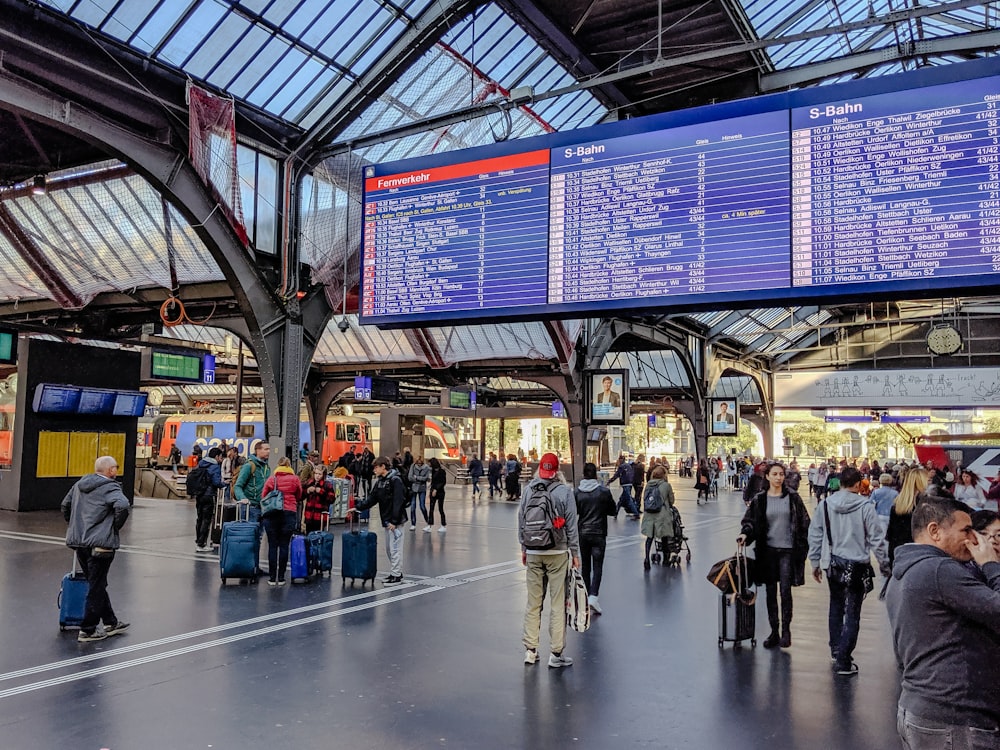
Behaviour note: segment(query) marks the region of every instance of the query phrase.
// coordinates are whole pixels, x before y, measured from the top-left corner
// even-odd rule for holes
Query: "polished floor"
[[[219,583],[217,556],[194,552],[192,503],[139,499],[110,574],[110,594],[119,615],[133,624],[127,633],[96,644],[77,645],[75,632],[60,633],[55,599],[61,577],[71,565],[61,517],[54,513],[0,514],[0,634],[0,750],[92,750],[384,748],[742,748],[847,750],[900,747],[893,724],[898,686],[884,606],[872,596],[865,602],[856,678],[836,677],[830,670],[826,640],[827,589],[812,582],[795,590],[794,646],[787,650],[717,648],[717,592],[704,578],[710,564],[732,552],[743,505],[735,492],[699,508],[684,479],[678,495],[694,554],[691,566],[643,572],[637,522],[613,520],[600,600],[605,610],[586,634],[569,633],[567,652],[576,662],[566,670],[524,665],[520,638],[525,591],[518,551],[514,504],[471,501],[468,488],[448,488],[448,532],[407,532],[404,553],[405,583],[389,589],[344,585],[339,576],[282,588]],[[766,636],[763,596],[758,604],[758,636]],[[380,534],[379,565],[385,568]]]

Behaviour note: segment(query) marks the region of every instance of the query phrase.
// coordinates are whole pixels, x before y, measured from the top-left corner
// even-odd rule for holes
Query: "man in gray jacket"
[[[522,564],[526,565],[527,601],[523,631],[526,664],[536,663],[544,595],[548,589],[550,608],[550,655],[547,666],[555,668],[572,665],[572,659],[563,655],[566,623],[565,590],[570,556],[574,568],[579,570],[581,563],[576,505],[572,488],[558,477],[559,465],[557,456],[548,453],[542,456],[536,477],[529,485],[521,500],[518,517],[518,526],[522,552]]]
[[[969,507],[960,501],[941,499],[918,504],[912,516],[913,543],[897,547],[886,599],[897,660],[902,672],[902,689],[898,703],[897,728],[906,750],[965,750],[1000,747],[1000,705],[995,694],[996,677],[1000,672],[1000,561],[991,542],[973,531]],[[970,559],[978,564],[979,572],[968,566]]]
[[[809,530],[809,556],[813,569],[813,577],[818,584],[822,582],[823,570],[829,571],[831,558],[835,556],[850,564],[854,571],[851,580],[845,584],[828,576],[830,594],[829,613],[829,643],[837,674],[847,676],[858,674],[858,666],[851,660],[860,629],[861,607],[866,594],[865,583],[861,571],[867,569],[873,551],[882,570],[887,576],[889,568],[887,545],[882,524],[878,519],[874,504],[858,493],[862,478],[860,472],[852,467],[847,467],[840,474],[840,489],[831,494],[816,507]]]
[[[129,515],[129,503],[116,480],[118,465],[116,459],[110,456],[102,456],[96,460],[94,472],[81,478],[64,498],[60,507],[68,524],[66,545],[75,550],[80,565],[89,583],[84,615],[77,641],[84,643],[102,640],[125,631],[130,625],[115,616],[107,591],[107,578],[109,569],[119,546],[119,531],[124,525]],[[105,627],[99,627],[102,620]]]

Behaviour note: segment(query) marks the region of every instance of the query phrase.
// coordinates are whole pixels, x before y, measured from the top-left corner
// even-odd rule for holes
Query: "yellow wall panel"
[[[107,455],[114,457],[118,463],[120,472],[124,470],[125,458],[125,447],[126,433],[100,433],[99,450],[96,457]]]
[[[68,476],[67,469],[69,442],[69,432],[54,432],[40,431],[39,436],[39,445],[37,457],[36,475],[40,478],[63,477]]]
[[[70,432],[68,476],[78,477],[93,473],[95,460],[98,456],[99,434],[95,432]]]

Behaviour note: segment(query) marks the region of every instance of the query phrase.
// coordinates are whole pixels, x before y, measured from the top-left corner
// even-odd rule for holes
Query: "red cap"
[[[547,453],[542,456],[539,468],[539,476],[544,479],[550,479],[555,476],[559,469],[559,461],[557,456],[552,453]]]

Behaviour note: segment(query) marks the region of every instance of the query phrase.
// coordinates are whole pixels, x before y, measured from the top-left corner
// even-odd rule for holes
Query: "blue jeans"
[[[276,571],[278,580],[284,580],[288,561],[290,539],[296,527],[297,517],[296,511],[284,511],[280,513],[274,512],[263,518],[263,524],[269,544],[268,555],[270,580],[276,580]]]
[[[472,477],[472,494],[475,495],[480,493],[481,491],[479,487],[479,482],[481,477],[477,476]]]
[[[849,667],[852,662],[852,655],[856,645],[860,628],[861,607],[865,596],[863,586],[860,582],[849,585],[840,584],[826,576],[830,592],[829,615],[829,643],[832,655],[837,658],[837,667]]]
[[[631,494],[632,485],[622,485],[620,498],[616,506],[615,516],[623,506],[626,510],[626,513],[630,515],[638,515],[638,512]]]
[[[418,502],[420,510],[426,524],[427,522],[426,491],[426,485],[419,490],[416,490],[411,493],[410,506],[410,515],[411,525],[416,526],[416,509]]]

